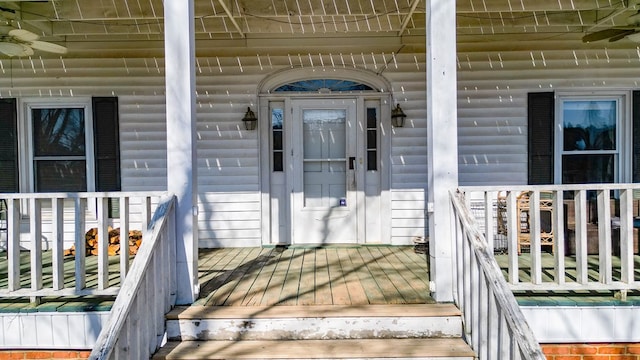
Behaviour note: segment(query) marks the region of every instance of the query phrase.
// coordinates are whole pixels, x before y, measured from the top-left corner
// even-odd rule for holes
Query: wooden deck
[[[200,264],[201,296],[196,305],[223,306],[319,305],[411,304],[434,303],[429,294],[429,281],[426,255],[416,253],[412,247],[373,246],[341,247],[330,247],[246,248],[200,250]]]

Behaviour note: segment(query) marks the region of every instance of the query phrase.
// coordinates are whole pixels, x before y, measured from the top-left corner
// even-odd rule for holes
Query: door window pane
[[[338,207],[346,197],[346,140],[345,136],[346,128],[346,111],[339,109],[308,109],[303,111],[303,154],[304,162],[303,171],[304,203],[305,207]]]

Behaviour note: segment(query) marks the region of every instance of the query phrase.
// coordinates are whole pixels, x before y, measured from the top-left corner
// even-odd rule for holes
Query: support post
[[[166,111],[167,131],[167,189],[177,197],[175,230],[176,240],[177,304],[189,304],[194,302],[199,293],[198,274],[197,195],[196,119],[195,102],[195,51],[194,28],[194,1],[164,0],[165,36]]]
[[[454,265],[453,258],[452,205],[449,196],[451,190],[456,188],[458,184],[456,64],[456,2],[449,0],[427,0],[426,38],[427,64],[426,76],[427,80],[428,159],[428,193],[430,253],[430,276],[432,283],[432,295],[437,302],[448,302],[453,300],[453,279]]]

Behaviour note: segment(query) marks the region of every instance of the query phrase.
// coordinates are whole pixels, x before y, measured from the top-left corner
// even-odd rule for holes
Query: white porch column
[[[176,231],[177,283],[178,287],[177,304],[190,304],[197,298],[199,291],[198,279],[197,190],[195,80],[194,1],[164,0],[165,35],[166,112],[167,124],[167,176],[168,190],[177,196],[176,221]]]
[[[427,107],[428,129],[428,202],[433,205],[433,211],[429,213],[429,226],[430,244],[429,248],[430,264],[430,277],[435,286],[435,290],[432,295],[436,301],[447,302],[453,300],[453,275],[454,265],[452,256],[453,236],[451,227],[452,221],[449,191],[457,187],[458,183],[456,66],[456,0],[427,0],[426,38],[427,60]]]

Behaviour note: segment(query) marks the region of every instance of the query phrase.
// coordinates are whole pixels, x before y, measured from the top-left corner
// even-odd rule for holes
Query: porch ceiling
[[[245,48],[255,45],[254,40],[266,47],[294,38],[311,39],[315,42],[338,38],[347,46],[350,41],[361,45],[361,39],[385,38],[396,39],[395,43],[411,43],[410,38],[425,36],[426,0],[195,0],[195,16],[196,38],[201,43],[220,41],[239,40]],[[163,33],[163,0],[54,0],[50,1],[32,0],[0,0],[0,24],[28,29],[40,35],[42,39],[66,46],[70,49],[69,57],[79,53],[130,47],[140,50],[140,44],[149,49],[162,49]],[[469,42],[508,41],[529,38],[540,40],[570,39],[580,43],[583,34],[613,26],[628,26],[628,17],[639,12],[640,0],[457,0],[457,28],[459,41]],[[325,46],[335,46],[335,41],[327,41]],[[632,44],[630,40],[624,39],[617,43]]]

